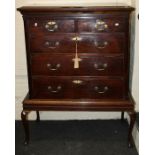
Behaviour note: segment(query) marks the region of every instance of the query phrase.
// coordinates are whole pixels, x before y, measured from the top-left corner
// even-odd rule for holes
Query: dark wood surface
[[[23,108],[27,111],[31,110],[48,111],[52,110],[55,111],[60,111],[58,110],[65,111],[124,111],[133,112],[133,111],[134,102],[132,97],[129,93],[128,98],[124,99],[84,99],[62,99],[64,100],[56,99],[52,99],[54,100],[48,99],[31,99],[29,95],[30,94],[27,94],[23,102]]]
[[[93,35],[91,34],[83,34],[79,33],[78,36],[79,37],[81,38],[81,41],[78,42],[78,52],[81,53],[102,53],[100,54],[109,53],[122,53],[124,52],[125,44],[125,35],[121,33],[117,34],[110,34],[105,33],[99,34],[93,33]],[[46,33],[43,35],[35,35],[31,34],[30,43],[30,50],[33,52],[42,52],[59,53],[57,52],[64,53],[75,53],[75,42],[72,41],[72,40],[75,36],[76,38],[77,34],[73,33],[65,34],[46,34]],[[106,42],[107,44],[104,43]]]
[[[59,18],[57,19],[53,18],[53,19],[49,17],[46,17],[42,19],[37,18],[39,19],[31,19],[29,20],[29,24],[30,32],[33,34],[38,34],[36,35],[47,33],[51,34],[52,33],[58,32],[61,33],[66,32],[70,33],[68,32],[73,32],[75,31],[75,27],[74,20],[72,19],[65,19]],[[50,27],[47,27],[50,21],[56,22],[54,23],[56,24],[52,24],[54,25]],[[35,23],[37,23],[37,26],[35,26]],[[52,30],[54,31],[49,31]],[[55,26],[57,27],[54,27]]]
[[[96,18],[95,20],[95,18],[91,19],[84,19],[78,20],[78,28],[79,32],[96,32],[100,33],[107,32],[124,32],[126,29],[127,24],[126,19],[118,17],[113,18],[115,17],[109,19],[109,18],[102,16],[100,18]],[[95,27],[97,22],[100,20],[104,20],[105,24],[109,25],[108,26],[107,28],[104,28],[104,24],[102,25],[98,25],[98,28]],[[115,26],[116,23],[119,23],[119,26]]]
[[[74,69],[74,63],[73,59],[75,56],[75,54],[60,54],[62,53],[56,54],[45,53],[43,54],[36,53],[38,54],[34,54],[31,58],[31,64],[32,62],[31,71],[33,76],[36,75],[40,75],[57,76],[61,75],[62,76],[101,76],[105,75],[110,76],[108,75],[119,76],[123,76],[124,69],[123,66],[123,56],[121,55],[114,56],[106,55],[102,56],[98,54],[79,54],[79,57],[82,59],[79,65],[81,66],[77,69]]]
[[[39,34],[42,33],[46,33],[48,32],[49,34],[59,32],[59,33],[66,32],[74,32],[76,31],[76,27],[77,25],[78,32],[95,32],[99,33],[108,32],[121,32],[126,30],[127,22],[128,21],[124,18],[120,17],[116,17],[114,16],[113,18],[109,19],[106,17],[102,15],[99,17],[97,17],[93,16],[88,19],[73,19],[73,17],[68,17],[68,19],[64,19],[61,17],[52,17],[46,16],[43,18],[36,17],[29,20],[29,24],[30,30],[31,33],[35,33]],[[102,25],[98,25],[96,28],[96,23],[101,20],[105,20],[104,21],[106,25],[107,23],[108,27],[104,28],[104,24]],[[56,22],[50,28],[54,31],[49,31],[49,28],[46,28],[47,24],[51,21]],[[119,23],[119,26],[115,26],[116,23]],[[37,26],[35,25],[37,22]],[[55,25],[57,26],[55,27],[54,27],[54,25]],[[77,20],[77,24],[76,22]]]
[[[83,12],[92,12],[101,11],[99,12],[106,11],[115,11],[119,12],[123,11],[124,12],[129,11],[133,11],[134,9],[133,7],[127,6],[94,6],[80,7],[82,6],[68,7],[69,6],[64,7],[56,6],[57,7],[49,6],[24,6],[17,9],[17,10],[23,13],[29,13],[42,12],[46,13],[47,11],[48,13],[51,12],[78,12],[78,11]]]
[[[118,111],[122,112],[127,111],[131,119],[129,131],[129,144],[132,144],[131,133],[135,119],[134,110],[134,102],[129,92],[129,88],[130,36],[130,13],[135,9],[131,7],[115,6],[107,6],[105,7],[23,7],[16,9],[23,14],[25,30],[28,75],[29,91],[28,97],[23,102],[23,110],[22,114],[23,124],[25,128],[27,142],[29,140],[27,122],[26,123],[28,112],[29,111],[35,110],[39,121],[39,111],[57,110],[92,111]],[[76,45],[75,37],[77,40],[77,47],[78,57],[81,59],[78,70],[74,68],[73,58],[75,57]]]
[[[69,89],[64,89],[65,92],[59,91],[68,95],[59,95],[59,93],[47,95],[47,91],[39,92],[35,96],[33,91],[40,88],[35,86],[35,90],[32,80],[36,77],[40,75],[45,76],[107,76],[120,76],[120,80],[125,79],[121,87],[114,88],[110,89],[108,94],[108,98],[119,98],[126,97],[128,93],[128,89],[126,92],[124,87],[129,82],[126,80],[128,73],[128,68],[126,68],[127,62],[126,58],[129,58],[128,53],[128,40],[125,38],[128,34],[128,30],[125,25],[128,23],[127,20],[129,17],[129,13],[126,18],[121,18],[115,17],[109,20],[103,16],[102,20],[95,17],[95,21],[90,21],[87,23],[87,19],[81,21],[80,17],[70,24],[70,22],[75,20],[67,20],[44,20],[38,21],[36,26],[36,21],[32,24],[32,19],[26,19],[27,25],[25,29],[29,31],[30,35],[28,39],[27,44],[29,44],[29,48],[27,51],[30,59],[28,60],[30,64],[29,69],[31,82],[30,87],[32,93],[30,93],[31,98],[62,98],[83,98],[86,94],[86,98],[106,98],[105,95],[101,94],[96,97],[96,95],[90,93],[92,88],[87,85],[83,86],[80,90],[79,87],[75,89],[75,93],[71,93],[73,88],[68,86]],[[73,60],[75,56],[76,47],[75,44],[76,44],[75,37],[80,38],[77,42],[77,52],[82,54],[78,55],[81,60],[79,69],[74,69],[74,64]],[[104,30],[97,33],[92,29],[90,35],[89,33],[89,23],[91,23],[100,27],[93,26],[95,29]],[[68,77],[68,81],[65,85],[71,84],[72,77]],[[57,25],[57,28],[50,27],[52,22],[54,26]],[[103,92],[103,88],[98,88],[99,92]],[[70,29],[72,32],[75,26],[74,33],[70,33]],[[42,82],[37,85],[45,85]],[[64,26],[68,24],[68,21],[71,26]],[[84,24],[79,25],[79,21]],[[34,26],[33,31],[31,25],[35,25]],[[76,95],[78,91],[82,92]],[[124,21],[123,25],[120,21]],[[49,29],[45,26],[47,24]],[[46,15],[45,18],[46,19],[48,15]],[[118,92],[124,92],[119,94]],[[83,26],[85,28],[82,30]],[[60,84],[63,82],[61,80]],[[72,18],[74,17],[72,14]],[[37,16],[37,20],[39,19]],[[88,31],[87,33],[84,31]],[[98,85],[97,81],[96,85]],[[73,53],[75,54],[68,54]]]
[[[68,98],[72,99],[76,98],[77,99],[88,99],[113,98],[123,98],[124,91],[123,87],[124,83],[124,80],[120,78],[116,78],[110,77],[112,78],[100,77],[53,77],[49,77],[43,76],[45,77],[34,77],[32,81],[33,88],[32,91],[32,98],[37,98],[44,99],[48,98],[52,99],[56,98],[57,99],[64,99]],[[80,81],[80,83],[76,83],[76,81]]]

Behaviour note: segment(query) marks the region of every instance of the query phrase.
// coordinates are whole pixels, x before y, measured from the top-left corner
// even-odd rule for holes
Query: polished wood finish
[[[108,54],[112,54],[123,53],[125,48],[125,35],[121,33],[116,34],[106,33],[99,34],[95,33],[93,35],[91,34],[81,34],[81,33],[77,35],[76,33],[62,34],[57,34],[51,33],[53,34],[48,34],[44,33],[46,34],[40,36],[40,35],[31,34],[30,39],[30,51],[34,53],[45,53],[47,52],[52,54],[57,53],[75,53],[75,43],[72,39],[76,36],[80,37],[81,39],[82,40],[78,42],[78,52],[81,53],[91,53]]]
[[[65,32],[69,33],[70,31],[70,33],[75,31],[74,24],[74,20],[70,20],[56,19],[58,20],[52,19],[48,17],[46,20],[46,18],[42,19],[30,19],[29,22],[30,33],[39,35],[47,33],[46,34],[56,33],[57,32],[61,33]],[[51,27],[47,27],[50,26],[50,21],[51,22],[55,22],[55,24],[51,25]]]
[[[128,145],[129,147],[133,147],[134,145],[132,134],[132,132],[136,118],[136,113],[134,112],[129,112],[130,119],[130,123],[128,137],[128,143],[129,141]]]
[[[25,133],[25,139],[24,143],[26,146],[29,142],[30,137],[29,134],[29,130],[28,117],[28,113],[30,112],[23,110],[21,113],[22,122],[24,127]]]
[[[39,111],[36,111],[37,118],[36,121],[39,122],[40,120],[40,116]]]
[[[29,135],[27,117],[28,112],[32,111],[36,111],[38,121],[40,120],[39,111],[118,111],[122,112],[121,118],[124,119],[124,112],[128,112],[131,120],[130,123],[128,139],[130,147],[132,144],[132,131],[135,119],[134,102],[129,91],[129,86],[130,38],[130,13],[135,9],[131,7],[112,6],[104,7],[43,7],[23,7],[16,9],[22,13],[24,21],[27,59],[29,92],[23,103],[23,107],[22,118],[26,136],[25,141],[27,145],[29,139]],[[74,61],[76,48],[77,46],[77,52],[80,59],[79,68],[74,69]]]
[[[52,54],[57,53],[75,53],[75,44],[72,40],[75,36],[74,32],[73,34],[66,34],[68,33],[61,35],[63,34],[54,34],[52,33],[51,35],[47,34],[41,35],[42,36],[38,35],[31,35],[30,40],[30,51],[34,53],[38,53],[36,52],[43,53],[48,52]]]
[[[114,12],[129,12],[134,10],[134,8],[129,6],[93,6],[83,7],[79,6],[75,7],[71,7],[65,6],[67,7],[53,6],[55,7],[51,6],[23,6],[25,7],[21,7],[16,10],[20,11],[23,14],[29,14],[34,13],[32,14],[39,13],[57,13],[55,12],[61,13],[65,12],[66,13],[77,13],[79,11],[83,13],[84,11],[84,13],[88,12],[92,13],[95,12],[99,13]]]
[[[96,77],[34,77],[32,81],[33,88],[32,89],[32,98],[37,98],[44,99],[48,98],[55,99],[64,99],[68,98],[72,99],[76,99],[80,98],[85,99],[92,99],[111,98],[123,98],[124,93],[123,84],[124,79],[116,78]],[[78,81],[81,83],[76,83],[76,81]]]
[[[106,54],[110,54],[123,53],[125,48],[125,44],[124,39],[125,41],[125,35],[121,33],[114,34],[110,33],[101,33],[103,34],[94,33],[93,35],[91,34],[80,34],[79,36],[81,39],[78,44],[78,50],[84,53],[95,53]]]
[[[123,58],[121,55],[115,56],[102,56],[94,54],[92,55],[83,54],[79,54],[79,57],[83,60],[80,62],[80,66],[79,69],[75,69],[73,68],[74,64],[73,58],[75,57],[75,54],[66,54],[62,56],[62,54],[49,54],[45,53],[47,54],[36,54],[31,57],[31,61],[32,63],[31,67],[31,71],[34,76],[37,75],[59,76],[76,76],[74,75],[81,76],[86,76],[90,75],[95,76],[112,76],[110,75],[117,76],[122,76],[124,71],[123,64],[124,63]]]
[[[51,111],[49,110],[58,111],[60,110],[65,111],[104,111],[127,111],[132,112],[133,110],[133,105],[131,104],[132,98],[130,94],[129,95],[127,99],[88,99],[62,99],[64,100],[56,99],[30,99],[29,93],[24,100],[23,103],[23,108],[28,111],[34,110],[43,111]]]
[[[79,20],[78,23],[78,28],[79,32],[94,32],[98,33],[109,32],[124,32],[126,29],[127,24],[127,20],[123,18],[124,19],[120,18],[109,18],[111,19],[104,18],[104,15],[102,16],[98,19],[91,19]],[[100,20],[106,23],[109,26],[106,28],[104,28],[104,24],[99,26],[97,27],[99,28],[96,28],[96,24],[99,20],[100,22]],[[116,23],[119,23],[119,26],[115,26]]]
[[[124,121],[124,112],[125,111],[121,112],[121,120]]]

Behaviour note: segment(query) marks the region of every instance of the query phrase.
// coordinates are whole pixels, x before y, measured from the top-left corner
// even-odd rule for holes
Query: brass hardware
[[[46,40],[45,45],[49,47],[48,48],[54,49],[58,47],[56,46],[59,46],[60,43],[58,41],[54,42],[47,41]]]
[[[61,64],[59,64],[59,63],[54,66],[56,67],[51,67],[53,66],[49,63],[48,62],[47,67],[48,69],[54,71],[58,70],[61,66]]]
[[[54,21],[50,21],[45,24],[45,28],[49,31],[54,32],[58,27],[57,23]]]
[[[50,86],[48,86],[48,90],[51,90],[53,88]]]
[[[97,48],[101,49],[106,47],[109,43],[106,41],[104,41],[102,45],[98,45],[101,43],[98,43],[96,40],[94,43]]]
[[[102,20],[96,20],[95,28],[99,31],[103,31],[108,28],[108,25]]]
[[[120,24],[119,23],[115,23],[115,25],[117,28]]]
[[[56,90],[53,90],[52,86],[48,86],[47,88],[50,92],[54,93],[58,93],[62,88],[60,85],[56,87]]]
[[[37,27],[38,25],[38,23],[34,23],[34,26]]]
[[[106,69],[108,65],[107,63],[101,64],[102,65],[95,63],[94,66],[95,69],[99,71],[102,71]]]
[[[108,86],[105,86],[103,89],[103,91],[100,91],[98,86],[95,86],[94,89],[97,93],[101,94],[105,94],[103,93],[107,92],[108,88],[109,90]]]
[[[77,54],[76,57],[71,60],[74,61],[74,69],[80,68],[79,67],[79,62],[83,61],[82,60],[82,59],[77,57]]]
[[[84,82],[81,80],[73,80],[72,82],[75,84],[82,84]]]
[[[71,39],[74,41],[75,41],[75,58],[71,59],[74,61],[74,69],[78,69],[79,67],[79,62],[83,60],[79,58],[78,55],[78,42],[76,42],[81,40],[83,39],[77,36]]]
[[[101,20],[97,20],[96,23],[96,24],[101,25],[105,24],[105,22]]]
[[[78,58],[78,61],[81,62],[83,60],[80,58]],[[75,58],[73,58],[72,61],[75,61]]]
[[[55,21],[49,21],[48,24],[53,25],[57,24],[56,23]]]
[[[81,37],[75,36],[77,37],[73,37],[72,40],[75,41],[81,41],[83,39]]]

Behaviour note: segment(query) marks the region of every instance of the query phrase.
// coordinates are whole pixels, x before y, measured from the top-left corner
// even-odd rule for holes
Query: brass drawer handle
[[[47,89],[52,93],[58,93],[62,88],[60,85],[56,87],[56,90],[53,90],[52,86],[48,86]]]
[[[46,46],[49,48],[53,49],[57,48],[60,44],[58,41],[54,42],[46,41],[45,43],[45,47]]]
[[[36,21],[34,24],[34,27],[37,27],[38,25],[38,23]]]
[[[100,44],[99,42],[95,41],[94,43],[97,48],[102,49],[104,48],[109,44],[108,41],[104,41],[104,42]]]
[[[94,66],[95,69],[99,71],[102,71],[106,69],[108,65],[107,63],[101,64],[99,64],[95,63]]]
[[[48,69],[54,71],[58,70],[61,66],[61,64],[59,64],[59,63],[54,66],[56,67],[51,67],[53,66],[49,63],[48,62],[47,67]]]
[[[94,89],[97,93],[102,94],[106,93],[108,90],[109,89],[108,86],[106,86],[102,89],[104,90],[99,90],[99,87],[97,86],[95,86]]]
[[[82,84],[84,82],[81,80],[73,80],[72,82],[75,84]]]
[[[72,40],[75,41],[81,41],[83,39],[81,37],[75,36],[77,37],[73,37]]]
[[[108,25],[106,24],[107,23],[102,20],[96,20],[95,28],[99,31],[103,31],[107,29],[108,27]]]
[[[79,58],[78,57],[78,61],[80,62],[84,59]],[[73,58],[72,60],[74,63],[75,59],[75,58]]]
[[[120,24],[118,22],[114,24],[117,28]]]
[[[58,26],[56,22],[54,21],[50,21],[46,23],[45,26],[45,27],[48,31],[53,32],[57,29],[58,29]]]

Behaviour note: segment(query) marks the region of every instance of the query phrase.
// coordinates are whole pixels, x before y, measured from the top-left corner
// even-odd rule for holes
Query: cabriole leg
[[[125,111],[121,112],[121,121],[124,121],[124,112]]]
[[[29,142],[29,131],[28,118],[27,120],[28,114],[29,112],[23,110],[21,113],[21,117],[24,129],[25,135],[25,139],[24,143],[26,146]]]
[[[128,113],[130,117],[130,122],[128,136],[128,145],[129,147],[133,147],[134,145],[132,134],[133,129],[136,118],[136,114],[133,110],[133,112],[130,112]]]
[[[36,121],[39,122],[40,120],[40,116],[39,111],[36,111],[37,118]]]

